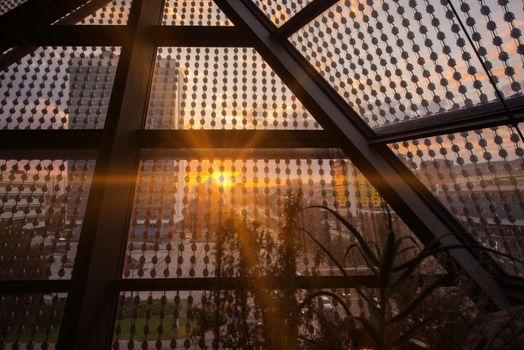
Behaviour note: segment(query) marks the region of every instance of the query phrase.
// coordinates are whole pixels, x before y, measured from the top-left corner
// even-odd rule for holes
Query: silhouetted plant
[[[355,237],[356,242],[347,248],[345,255],[355,252],[361,255],[369,270],[376,278],[376,287],[373,291],[353,283],[351,286],[366,303],[368,312],[367,317],[353,316],[343,300],[331,292],[321,291],[310,295],[301,303],[301,308],[309,307],[315,299],[321,296],[336,298],[346,312],[347,317],[357,321],[358,327],[348,321],[350,326],[346,331],[346,335],[352,338],[353,345],[357,347],[363,342],[369,347],[379,350],[389,350],[415,348],[432,348],[429,344],[420,341],[421,331],[426,330],[445,315],[452,313],[456,318],[465,319],[457,310],[449,310],[445,312],[434,310],[423,310],[423,305],[443,286],[447,275],[435,276],[434,280],[419,287],[414,278],[422,263],[430,257],[447,252],[453,249],[465,249],[466,245],[442,246],[438,240],[420,249],[414,239],[408,236],[397,237],[393,228],[391,216],[388,210],[388,231],[383,245],[366,241],[361,233],[351,224],[334,210],[323,206],[307,207],[329,211]],[[316,243],[344,276],[350,281],[352,277],[348,275],[341,262],[310,232],[302,227],[302,230]],[[499,255],[515,260],[509,256],[487,248],[474,246],[473,248]],[[406,252],[416,252],[413,257],[405,261]],[[406,293],[410,293],[408,298],[399,298],[399,294]],[[359,327],[365,332],[358,332]],[[478,349],[489,349],[481,347]]]
[[[289,192],[285,203],[283,221],[277,233],[257,222],[249,222],[244,218],[232,216],[222,221],[216,233],[215,254],[215,273],[218,278],[239,277],[247,283],[232,290],[217,289],[201,308],[195,310],[198,325],[192,334],[203,339],[206,332],[213,331],[215,335],[214,348],[270,349],[351,349],[372,348],[378,350],[441,348],[473,349],[477,350],[500,349],[500,335],[505,334],[505,340],[512,339],[508,344],[514,344],[519,338],[519,330],[509,333],[506,329],[484,336],[471,332],[471,325],[480,320],[486,313],[479,300],[471,301],[473,284],[468,279],[455,276],[458,284],[451,289],[444,284],[449,275],[435,274],[424,280],[418,278],[424,263],[430,257],[448,252],[452,249],[465,249],[464,245],[442,246],[438,240],[421,248],[415,239],[409,236],[397,237],[389,210],[385,215],[387,231],[379,242],[370,242],[349,222],[334,210],[321,206],[303,207],[301,192]],[[365,313],[353,316],[344,297],[332,291],[314,289],[298,291],[293,278],[297,275],[297,259],[302,253],[304,234],[322,254],[315,253],[313,273],[325,256],[348,280],[350,290],[354,290],[365,304]],[[304,210],[314,208],[326,211],[348,230],[354,239],[345,250],[344,254],[335,254],[313,233],[302,226]],[[351,254],[358,254],[376,280],[376,288],[365,288],[353,282],[353,278],[345,268],[345,260]],[[326,310],[319,298],[328,296],[333,302],[332,310]],[[268,281],[279,278],[281,288],[274,288]],[[477,247],[483,251],[511,258],[487,248]],[[468,345],[477,344],[477,349]],[[510,322],[515,325],[514,318]]]

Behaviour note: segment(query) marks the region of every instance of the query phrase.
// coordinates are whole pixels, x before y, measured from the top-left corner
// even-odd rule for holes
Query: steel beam
[[[347,157],[339,148],[304,148],[248,148],[244,149],[234,148],[155,148],[143,149],[141,153],[141,159],[148,160],[200,160],[219,159],[226,160],[269,159],[346,159]]]
[[[453,216],[409,170],[386,145],[369,145],[369,141],[374,133],[337,93],[289,42],[271,35],[275,30],[274,26],[252,2],[244,0],[215,0],[219,6],[236,26],[248,32],[256,42],[255,46],[262,56],[322,126],[337,142],[351,160],[366,176],[370,182],[381,194],[416,235],[426,244],[439,240],[443,246],[459,244],[465,242],[474,244],[474,240]],[[480,263],[475,252],[465,249],[451,251],[450,254],[485,295],[499,308],[508,308],[510,304],[497,278]],[[501,271],[492,261],[491,268]]]
[[[0,149],[0,159],[17,160],[95,160],[96,162],[97,150],[95,149],[73,149],[53,148],[29,149],[7,148],[9,149]]]
[[[4,40],[3,44],[10,47],[21,46],[120,46],[129,40],[127,26],[105,25],[54,25],[42,27],[35,33],[33,28],[27,28],[19,31],[16,35],[12,35]]]
[[[3,45],[7,47],[42,46],[121,46],[130,41],[128,27],[115,25],[55,25],[53,26],[46,26],[35,32],[33,28],[20,30],[16,35],[12,35],[4,39]],[[212,26],[206,27],[180,26],[150,26],[147,30],[149,40],[159,46],[221,47],[251,47],[251,42],[246,33],[232,27],[216,27]]]
[[[270,289],[294,288],[301,289],[320,289],[343,288],[351,288],[357,286],[373,288],[377,286],[378,280],[376,275],[355,275],[350,277],[340,276],[309,276],[258,278],[257,279],[236,277],[224,278],[210,277],[212,278],[182,278],[160,279],[127,279],[116,281],[113,284],[115,289],[119,291],[160,291],[195,290],[240,289],[250,285],[263,285]],[[443,275],[418,275],[413,278],[414,283],[417,282],[426,284],[437,281]],[[443,286],[451,286],[455,283],[453,276],[449,275],[443,281]],[[260,283],[253,283],[256,281]]]
[[[0,284],[0,295],[13,294],[27,294],[50,293],[60,292],[67,293],[70,289],[71,281],[67,280],[33,280],[29,281],[23,280],[18,281],[2,281]]]
[[[524,97],[518,97],[506,100],[508,107],[514,118],[509,117],[507,112],[499,101],[448,112],[394,124],[383,126],[373,130],[378,134],[369,141],[373,144],[388,143],[447,134],[465,131],[499,126],[508,124],[524,122]]]
[[[97,148],[100,144],[100,140],[103,134],[103,130],[0,130],[0,149],[4,150],[11,149],[28,149],[26,150],[58,149],[62,148],[67,149],[82,149]]]
[[[14,47],[10,50],[0,55],[0,71],[4,71],[8,70],[9,66],[17,62],[25,56],[30,54],[35,51],[38,47],[25,46],[23,47]]]
[[[140,142],[143,148],[228,148],[244,149],[257,148],[298,148],[305,147],[334,148],[338,147],[337,143],[325,132],[320,130],[316,131],[276,130],[140,130],[137,131]]]
[[[248,47],[252,46],[252,41],[246,33],[234,27],[228,26],[154,26],[149,29],[151,39],[157,46],[179,46],[202,47]]]
[[[36,35],[40,31],[42,27],[46,26],[60,19],[85,4],[89,0],[30,0],[18,6],[0,17],[0,35],[3,39],[0,45],[0,52],[9,48],[10,43],[5,41],[5,38],[16,37],[20,31],[27,31],[27,28],[32,28],[31,32]]]
[[[330,7],[335,4],[338,0],[313,0],[274,32],[273,35],[280,38],[287,38],[299,30],[325,11]]]
[[[111,0],[92,0],[85,3],[76,9],[72,12],[68,13],[67,16],[63,17],[57,22],[52,24],[56,24],[73,25],[85,18],[96,13],[96,11],[111,2]]]
[[[6,40],[2,47],[7,48],[11,47],[12,49],[7,53],[0,55],[0,70],[5,70],[12,64],[16,62],[25,56],[31,54],[38,47],[27,46],[27,41],[32,39],[26,37],[20,37],[20,35],[11,36],[4,38]],[[93,0],[88,3],[81,6],[73,11],[68,13],[55,22],[56,25],[67,24],[73,24],[92,13],[102,6],[108,3],[111,0]],[[47,29],[51,28],[50,23],[46,23],[39,31],[36,31],[35,36],[41,36],[45,33],[47,33]],[[43,45],[47,45],[49,43],[44,42]],[[2,17],[0,17],[0,24],[2,21]],[[61,27],[57,27],[58,31]],[[25,30],[22,27],[21,31]],[[21,42],[16,43],[17,40]],[[25,46],[18,46],[23,44]]]
[[[128,27],[131,40],[123,47],[118,66],[103,137],[97,161],[94,177],[72,277],[72,287],[66,306],[58,343],[59,349],[106,349],[110,348],[118,295],[109,285],[116,279],[120,278],[131,205],[133,200],[134,184],[133,176],[137,173],[140,150],[136,130],[142,128],[145,121],[148,93],[156,55],[156,46],[149,40],[148,27],[160,23],[164,0],[135,0],[132,5]]]

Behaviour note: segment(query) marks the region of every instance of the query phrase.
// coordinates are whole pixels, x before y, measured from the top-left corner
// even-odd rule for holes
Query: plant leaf
[[[409,246],[409,247],[404,248],[398,251],[397,251],[396,255],[399,256],[404,253],[408,251],[416,249],[418,247],[413,246]]]
[[[320,242],[316,239],[312,233],[307,230],[303,228],[300,229],[307,234],[321,249],[335,264],[344,276],[350,280],[351,282],[351,278],[347,273],[343,267],[339,262],[327,248]],[[372,304],[373,302],[360,288],[357,284],[351,283],[352,284],[348,287],[354,289],[358,292],[360,296],[364,298],[368,303]]]
[[[308,206],[303,209],[315,208],[319,208],[327,211],[333,214],[337,219],[340,222],[353,234],[363,249],[364,253],[368,256],[368,259],[378,266],[379,262],[377,257],[371,250],[366,242],[362,236],[355,227],[348,222],[338,213],[336,211],[324,206]]]
[[[436,320],[437,316],[437,314],[433,315],[432,315],[425,319],[415,324],[400,336],[393,344],[393,348],[398,349],[404,349],[408,341],[409,342],[412,338],[413,340],[414,335],[424,327]]]
[[[436,254],[444,252],[449,252],[450,250],[471,248],[473,250],[480,250],[492,253],[496,255],[503,256],[513,261],[515,261],[521,264],[524,264],[524,261],[507,254],[499,252],[493,249],[480,246],[481,245],[468,245],[459,244],[455,245],[445,246],[440,246],[433,249],[422,252],[416,257],[394,268],[394,271],[399,271],[405,268],[411,264],[416,261],[421,261]]]
[[[389,283],[397,248],[394,232],[390,230],[387,237],[386,242],[381,259],[381,264],[379,269],[378,282],[379,283],[378,287],[381,292],[385,291],[385,290]]]
[[[402,320],[411,314],[437,287],[441,286],[444,281],[448,276],[442,276],[418,294],[416,298],[412,301],[411,301],[407,307],[391,320],[391,324]]]
[[[352,244],[347,248],[345,253],[343,257],[343,262],[345,262],[347,258],[347,257],[352,249],[359,246],[357,243],[354,243]]]

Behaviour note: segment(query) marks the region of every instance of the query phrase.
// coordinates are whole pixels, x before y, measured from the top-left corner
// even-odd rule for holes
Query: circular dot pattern
[[[313,0],[298,0],[290,1],[268,0],[252,0],[268,17],[275,25],[280,26],[286,22],[308,4]]]
[[[75,160],[0,160],[0,280],[20,280],[63,279],[70,278],[85,210],[94,167],[94,161]]]
[[[75,24],[82,25],[126,25],[128,21],[129,14],[132,2],[132,0],[113,0],[102,7],[98,9],[93,13],[87,16],[77,23]]]
[[[167,25],[216,26],[231,26],[232,24],[226,16],[214,2],[213,0],[166,0],[164,4],[164,9],[162,21],[162,25]]]
[[[459,25],[458,21],[448,7],[447,2],[421,1],[346,0],[340,1],[292,36],[290,40],[319,73],[328,81],[360,116],[372,127],[376,127],[417,118],[433,116],[444,113],[496,101],[496,94]]]
[[[321,129],[318,124],[300,102],[253,48],[167,48],[163,47],[158,49],[151,91],[146,128],[151,129]]]
[[[0,72],[0,129],[101,129],[104,125],[110,96],[120,52],[120,48],[110,47],[40,47]]]
[[[123,278],[154,278],[209,277],[216,276],[216,248],[223,236],[222,225],[227,218],[236,217],[243,221],[261,223],[261,228],[269,232],[279,232],[285,211],[285,201],[290,191],[302,191],[302,207],[310,205],[322,205],[334,208],[373,240],[386,223],[384,213],[385,201],[349,160],[338,158],[333,159],[315,158],[312,154],[310,158],[277,158],[273,157],[253,158],[234,157],[206,159],[202,158],[141,160],[137,181],[123,274]],[[332,231],[344,232],[333,217],[320,210],[310,210],[304,217],[303,225],[319,235],[319,239],[338,254],[352,236],[348,233],[334,235]],[[297,263],[298,271],[303,275],[336,273],[328,263],[313,264],[315,252],[304,237],[304,249]],[[395,224],[399,231],[411,235],[409,229],[395,216]],[[235,267],[229,270],[230,277],[237,276],[239,272]],[[347,259],[351,266],[358,264],[358,260]],[[270,253],[266,259],[276,259]]]
[[[524,153],[520,139],[514,128],[504,126],[496,128],[477,130],[395,143],[390,146],[435,195],[465,226],[474,237],[484,245],[520,259],[524,258],[524,246],[521,238],[524,233],[524,199],[522,193],[524,182]],[[524,266],[516,262],[507,261],[494,255],[508,272],[519,275],[524,275]]]

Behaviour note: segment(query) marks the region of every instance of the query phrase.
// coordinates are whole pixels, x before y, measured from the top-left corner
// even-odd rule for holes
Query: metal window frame
[[[463,236],[464,229],[387,147],[387,142],[501,125],[511,124],[505,112],[495,105],[491,109],[443,115],[437,124],[432,117],[372,130],[362,120],[291,45],[286,39],[333,4],[332,0],[314,0],[280,28],[276,28],[250,0],[215,0],[236,27],[159,26],[164,0],[133,0],[128,24],[124,26],[99,26],[49,25],[62,17],[65,24],[93,12],[109,0],[95,0],[82,7],[86,0],[30,0],[0,17],[1,51],[15,47],[6,57],[0,58],[1,70],[38,46],[53,45],[76,46],[122,46],[105,128],[101,130],[0,130],[1,154],[53,154],[57,151],[81,155],[84,149],[97,150],[98,156],[72,279],[65,281],[3,281],[0,285],[0,293],[69,292],[58,343],[58,349],[101,349],[110,347],[117,300],[120,290],[144,290],[234,288],[246,282],[238,279],[223,280],[203,278],[141,280],[124,280],[120,278],[130,212],[133,201],[134,180],[111,186],[107,180],[112,176],[136,174],[141,149],[159,150],[202,147],[217,148],[303,148],[341,148],[386,199],[411,229],[426,243],[453,232],[443,243],[472,242],[472,238]],[[149,89],[157,46],[189,46],[254,47],[323,127],[324,131],[158,130],[143,130]],[[452,254],[462,267],[499,308],[509,306],[508,298],[523,301],[524,280],[507,275],[494,263],[480,264],[474,252],[464,250]],[[299,288],[343,288],[348,286],[346,279],[338,277],[298,277],[292,282]],[[512,106],[516,119],[524,121],[524,101]],[[374,286],[374,276],[360,276],[355,280],[365,286]],[[196,138],[209,141],[204,145],[190,144]],[[276,287],[290,284],[273,281]],[[144,71],[143,62],[150,68]],[[250,142],[256,137],[257,143]]]

